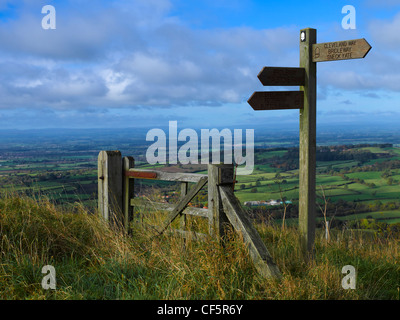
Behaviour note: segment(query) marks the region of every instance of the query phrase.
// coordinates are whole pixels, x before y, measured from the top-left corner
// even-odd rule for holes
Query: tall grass
[[[317,234],[316,241],[315,258],[308,263],[304,262],[298,248],[298,233],[296,228],[289,227],[284,230],[269,223],[257,223],[256,227],[284,276],[280,280],[267,280],[260,277],[254,268],[240,236],[232,231],[228,233],[228,240],[223,244],[210,237],[201,242],[167,234],[158,236],[151,229],[135,224],[131,235],[127,236],[120,230],[110,228],[98,215],[89,214],[79,205],[73,210],[60,209],[44,198],[37,200],[15,194],[0,194],[0,299],[228,299],[399,299],[400,276],[399,239],[370,239],[361,234],[342,231],[332,233],[330,243],[326,242],[322,234]],[[341,283],[343,276],[340,271],[344,265],[353,265],[357,271],[356,290],[343,290]],[[56,267],[57,290],[44,290],[40,284],[44,275],[40,271],[45,264]],[[145,223],[156,225],[163,217],[163,213],[146,214]],[[200,231],[207,228],[202,223],[189,219],[188,223]]]

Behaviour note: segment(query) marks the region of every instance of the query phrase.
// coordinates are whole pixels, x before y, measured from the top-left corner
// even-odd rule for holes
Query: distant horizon
[[[365,132],[369,132],[370,130],[379,131],[400,131],[400,125],[393,122],[379,122],[375,121],[371,122],[355,122],[348,123],[344,122],[338,123],[333,122],[329,123],[319,123],[317,120],[317,131],[323,131],[327,130],[333,133],[345,129],[353,131],[355,130]],[[299,123],[276,123],[270,122],[265,124],[247,125],[223,124],[215,126],[209,126],[203,125],[191,126],[185,125],[185,122],[178,120],[178,131],[187,128],[196,130],[217,128],[218,129],[228,128],[229,129],[251,129],[269,132],[270,131],[280,132],[285,131],[297,131]],[[102,127],[42,127],[20,128],[0,128],[0,132],[8,132],[15,131],[19,132],[38,131],[60,131],[65,130],[70,131],[93,130],[103,130],[107,131],[120,130],[138,130],[143,131],[155,128],[168,128],[169,121],[176,121],[174,120],[160,122],[158,126],[144,125],[139,126]]]
[[[146,141],[146,135],[152,128],[141,127],[141,128],[128,127],[126,128],[53,128],[31,129],[0,129],[0,146],[4,147],[8,146],[23,145],[28,146],[33,144],[45,146],[50,143],[60,145],[70,145],[74,143],[90,148],[94,144],[114,145],[113,148],[124,149],[126,145],[149,146],[154,142]],[[351,124],[336,125],[332,124],[328,126],[321,126],[317,127],[317,146],[340,145],[375,144],[390,143],[396,146],[400,146],[400,128],[396,126],[378,126],[374,127],[360,125],[357,127]],[[273,148],[276,147],[297,147],[299,143],[299,131],[297,126],[266,127],[260,126],[254,128],[254,140],[256,148],[261,147]],[[226,126],[216,127],[190,128],[196,131],[200,134],[200,129],[216,129],[220,131],[225,128],[230,129],[241,129],[236,127],[232,128]],[[165,131],[168,140],[169,137],[168,125],[156,127]],[[181,125],[178,121],[178,133],[188,127]],[[243,140],[245,133],[245,129],[250,129],[243,126]]]

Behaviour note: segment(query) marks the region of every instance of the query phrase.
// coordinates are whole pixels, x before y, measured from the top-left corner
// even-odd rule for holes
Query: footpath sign
[[[368,53],[370,51],[371,47],[368,42],[364,39],[355,39],[357,40],[352,40],[332,42],[316,44],[313,45],[313,62],[331,61],[364,58]]]
[[[282,91],[254,92],[247,102],[255,110],[299,109],[300,117],[299,166],[299,217],[300,245],[306,259],[312,257],[315,236],[316,216],[316,66],[317,62],[364,58],[372,48],[365,39],[360,39],[321,43],[316,43],[316,29],[308,28],[300,30],[300,61],[299,68],[271,67],[264,67],[257,76],[264,86],[300,86],[300,91]]]

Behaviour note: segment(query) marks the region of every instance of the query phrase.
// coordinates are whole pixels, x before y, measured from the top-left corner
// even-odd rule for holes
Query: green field
[[[400,207],[400,148],[395,146],[363,145],[361,146],[330,147],[319,155],[330,155],[330,157],[317,158],[317,171],[316,190],[319,203],[323,202],[322,195],[325,194],[326,199],[331,205],[331,216],[335,211],[335,204],[341,211],[341,217],[351,218],[350,202],[360,205],[353,213],[360,216],[380,211],[394,213],[385,221],[394,222],[400,219],[399,211]],[[61,147],[53,143],[41,146],[31,146],[25,150],[22,146],[12,146],[16,151],[10,151],[10,147],[0,148],[0,182],[3,189],[10,189],[21,192],[45,195],[60,204],[80,202],[85,205],[94,207],[97,197],[97,157],[99,150],[121,149],[116,145],[101,146],[87,150],[83,147],[77,147],[72,141]],[[282,144],[274,144],[272,140],[267,138],[268,147],[260,148],[266,144],[259,143],[255,153],[254,170],[251,175],[236,175],[235,193],[242,204],[247,201],[266,201],[284,198],[291,201],[294,205],[298,205],[298,157],[294,148],[282,148]],[[133,145],[123,152],[128,155],[135,154],[136,167],[159,169],[165,165],[148,165],[142,153],[137,154],[138,150],[146,151],[143,146]],[[193,166],[176,165],[176,171],[196,172],[206,174],[207,170]],[[141,179],[135,186],[135,191],[138,193],[157,184]],[[177,189],[161,182],[158,186],[167,194]],[[272,208],[265,208],[266,212]]]
[[[385,211],[371,212],[360,214],[355,214],[348,216],[342,217],[338,217],[338,219],[355,220],[365,219],[369,218],[377,220],[385,221],[389,221],[392,223],[396,223],[400,221],[400,210],[394,210],[392,211]]]
[[[29,300],[42,299],[75,300],[167,300],[315,300],[398,300],[400,296],[399,240],[400,236],[400,143],[400,133],[394,142],[391,135],[378,135],[369,130],[367,136],[326,133],[320,136],[317,149],[317,222],[313,259],[305,259],[299,246],[298,209],[299,180],[297,136],[275,135],[266,134],[256,141],[255,167],[252,175],[236,176],[235,193],[283,276],[280,280],[265,279],[258,274],[241,233],[231,232],[228,227],[223,241],[213,236],[200,241],[194,237],[173,236],[167,232],[160,234],[156,227],[165,222],[166,213],[161,210],[142,210],[137,205],[129,233],[109,225],[97,212],[97,157],[100,150],[120,150],[123,156],[134,156],[135,167],[207,174],[207,166],[183,165],[148,165],[145,158],[146,148],[145,139],[134,132],[100,129],[89,135],[86,130],[45,137],[39,132],[28,132],[21,141],[21,133],[5,135],[0,129],[0,299]],[[173,195],[173,203],[180,195],[180,183],[139,179],[135,181],[135,196],[153,199]],[[43,268],[46,264],[57,268],[57,290],[42,290]],[[347,265],[354,266],[357,272],[357,290],[344,290],[342,267]],[[191,216],[185,222],[187,230],[209,233],[209,221]],[[208,206],[207,184],[191,202],[196,206]],[[280,205],[246,206],[244,201],[271,200],[291,200]],[[170,226],[182,228],[182,219],[176,219]],[[329,237],[326,229],[325,218],[329,223]]]
[[[372,146],[368,147],[355,148],[352,152],[365,152],[377,154],[382,157],[360,163],[359,161],[351,160],[317,161],[317,182],[316,190],[321,204],[323,192],[330,203],[335,203],[342,201],[362,204],[366,209],[364,213],[358,213],[341,217],[339,219],[357,219],[361,217],[371,216],[375,219],[384,220],[389,223],[399,222],[400,216],[400,210],[396,210],[400,201],[400,173],[398,168],[391,169],[373,168],[379,164],[383,166],[391,161],[400,159],[400,149],[395,147],[387,148]],[[256,158],[253,174],[249,176],[237,176],[237,182],[235,188],[236,195],[242,203],[249,201],[275,200],[284,197],[294,203],[298,203],[298,169],[285,171],[277,169],[272,162],[258,165]],[[286,153],[281,150],[268,152],[259,156],[258,160],[272,159],[277,156],[285,157]],[[384,218],[373,211],[378,204],[383,208],[380,212],[384,212]],[[385,170],[389,177],[384,175]],[[276,177],[279,172],[279,178]]]

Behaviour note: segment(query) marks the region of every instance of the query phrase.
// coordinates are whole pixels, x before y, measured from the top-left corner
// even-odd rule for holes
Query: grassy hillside
[[[199,242],[188,240],[184,243],[178,236],[156,236],[135,226],[131,236],[126,236],[117,230],[112,230],[99,218],[84,211],[80,205],[76,205],[74,210],[66,211],[55,206],[46,199],[36,200],[26,197],[2,193],[0,197],[0,299],[222,299],[399,299],[400,276],[399,239],[372,237],[369,233],[346,230],[333,233],[330,243],[326,242],[322,234],[317,234],[315,260],[308,263],[302,261],[297,244],[298,234],[296,228],[287,228],[284,232],[278,227],[259,222],[255,225],[284,276],[280,281],[266,280],[258,276],[238,235],[231,233],[231,239],[224,248],[214,239]],[[353,265],[357,272],[356,290],[344,290],[340,284],[344,275],[340,272],[345,265]],[[44,265],[53,265],[56,271],[57,289],[44,290],[41,286],[43,275],[41,271]],[[161,212],[150,216],[156,224],[162,217]]]

